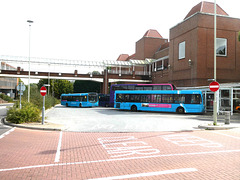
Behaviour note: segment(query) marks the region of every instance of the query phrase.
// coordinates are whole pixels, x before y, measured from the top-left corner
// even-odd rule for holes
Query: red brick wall
[[[157,38],[147,37],[143,37],[143,38],[136,42],[136,50],[135,59],[142,60],[144,60],[146,58],[153,58],[154,56],[154,55],[160,47],[161,45],[167,42],[167,39]]]
[[[213,24],[213,16],[199,13],[190,18],[174,27],[170,31],[169,63],[171,64],[169,75],[169,82],[171,82],[178,86],[195,86],[208,85],[209,83],[206,79],[213,79],[213,71],[214,47]],[[240,81],[240,44],[237,40],[238,31],[240,31],[240,19],[237,19],[228,17],[219,16],[217,19],[217,38],[227,38],[227,57],[217,57],[217,79],[220,83],[227,82],[233,82]],[[185,58],[180,60],[178,58],[178,46],[181,41],[185,41],[186,45]],[[192,64],[190,67],[188,61],[191,58]]]

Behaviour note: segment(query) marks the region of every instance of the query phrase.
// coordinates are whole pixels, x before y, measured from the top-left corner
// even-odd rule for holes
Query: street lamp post
[[[217,30],[216,23],[217,25],[216,18],[216,0],[214,0],[214,81],[217,81],[216,72],[216,35],[217,33],[216,28]],[[216,125],[217,125],[217,91],[215,91],[214,94],[213,112],[213,122],[214,120],[213,124]]]
[[[29,66],[28,81],[28,102],[30,102],[30,43],[31,37],[30,39],[31,35],[31,23],[33,23],[33,21],[29,20],[26,21],[29,23]]]

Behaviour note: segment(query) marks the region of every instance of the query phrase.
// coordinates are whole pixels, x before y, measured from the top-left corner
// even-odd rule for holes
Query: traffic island
[[[208,130],[226,130],[236,128],[240,128],[240,127],[239,125],[235,125],[225,124],[220,123],[216,125],[211,124],[201,125],[198,126],[198,128]]]

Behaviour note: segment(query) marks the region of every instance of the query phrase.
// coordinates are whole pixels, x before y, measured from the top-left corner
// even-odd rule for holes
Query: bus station
[[[240,110],[236,109],[240,104],[240,83],[227,83],[223,84],[220,84],[220,87],[218,91],[217,92],[217,110],[218,114],[223,114],[226,112],[230,112],[232,116],[232,114],[239,111]],[[197,87],[180,87],[180,89],[201,89],[203,92],[205,99],[205,108],[206,112],[211,112],[213,111],[213,107],[214,93],[210,90],[208,86],[201,86]]]
[[[169,30],[169,39],[163,37],[156,29],[149,29],[136,43],[135,52],[131,54],[120,54],[116,60],[87,61],[81,60],[38,58],[30,58],[30,37],[29,41],[29,57],[5,56],[0,56],[0,82],[5,85],[0,87],[0,92],[6,92],[14,96],[14,87],[20,78],[28,78],[30,95],[30,79],[66,80],[70,81],[81,80],[100,81],[100,92],[73,92],[61,93],[61,104],[56,104],[46,111],[46,124],[43,117],[42,123],[35,121],[13,122],[8,119],[7,112],[11,112],[5,103],[0,105],[0,148],[0,179],[87,179],[92,180],[125,179],[214,179],[238,180],[240,176],[239,166],[240,162],[240,59],[240,19],[231,16],[221,7],[215,3],[203,1],[194,6],[186,15],[184,19]],[[45,103],[45,96],[49,91],[49,83],[43,85],[40,91]],[[85,9],[96,15],[97,9],[103,10],[100,6],[93,10],[95,4],[91,2],[90,9]],[[158,23],[162,23],[159,13],[164,6],[160,2],[157,13]],[[109,11],[112,4],[106,4],[108,16],[113,16],[113,11]],[[215,112],[217,112],[219,124],[212,123]],[[94,38],[89,38],[95,49],[99,47]],[[153,4],[145,1],[145,9],[150,8]],[[203,126],[216,126],[211,132]],[[97,30],[100,24],[91,21]],[[227,114],[231,120],[231,125],[226,122]],[[73,15],[78,15],[77,11],[84,10],[76,6],[77,10]],[[29,65],[28,71],[21,66],[25,64]],[[99,98],[107,102],[100,105]],[[65,10],[71,7],[64,3]],[[57,39],[59,43],[64,43],[63,39]],[[16,68],[12,68],[12,63],[17,64]],[[47,4],[52,13],[51,4]],[[56,20],[59,14],[54,12]],[[38,111],[28,107],[32,112]],[[179,13],[171,11],[175,16]],[[70,6],[76,5],[71,1]],[[84,50],[77,47],[79,52]],[[45,109],[43,102],[43,114]],[[149,17],[154,16],[151,12]],[[60,23],[64,24],[63,18]],[[165,15],[161,18],[167,19]],[[108,23],[112,25],[109,18]],[[56,70],[60,67],[62,71]],[[145,15],[149,14],[140,12]]]

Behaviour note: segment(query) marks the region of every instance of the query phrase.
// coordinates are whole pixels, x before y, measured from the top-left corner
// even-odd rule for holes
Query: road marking
[[[231,135],[225,134],[218,132],[213,132],[213,133],[222,135],[230,137],[235,139],[239,139],[240,141],[240,137],[233,136]]]
[[[193,172],[198,171],[197,169],[193,168],[185,168],[181,169],[177,169],[161,171],[145,173],[134,174],[118,176],[106,177],[102,178],[88,179],[91,180],[106,180],[123,179],[135,178],[142,177],[155,176],[167,174],[173,174],[178,173]]]
[[[222,147],[223,145],[219,143],[214,142],[206,139],[195,136],[194,136],[187,134],[175,134],[171,135],[168,135],[158,136],[170,142],[179,146],[194,146],[211,147]]]
[[[152,148],[154,147],[148,145],[146,142],[140,141],[135,137],[133,136],[123,136],[119,137],[108,137],[98,138],[98,141],[111,157],[115,158],[118,157],[128,156],[136,154],[137,155],[144,155],[157,154],[161,152],[157,149]]]
[[[55,159],[54,163],[55,162],[59,162],[60,160],[60,153],[61,149],[62,135],[62,130],[60,133],[58,145],[56,154]]]
[[[184,153],[174,154],[170,154],[154,155],[150,156],[132,157],[125,158],[107,159],[103,160],[87,161],[76,162],[68,163],[60,163],[50,164],[40,165],[28,166],[12,168],[4,169],[0,169],[0,172],[9,171],[19,170],[37,168],[47,167],[62,166],[74,165],[85,164],[98,163],[102,163],[118,161],[132,160],[141,159],[155,158],[166,157],[180,156],[205,155],[209,154],[226,153],[239,153],[240,151],[240,149],[236,149],[238,150],[230,150],[214,151],[202,152]]]
[[[15,127],[11,129],[0,136],[0,139],[4,137],[12,132],[17,128]]]

